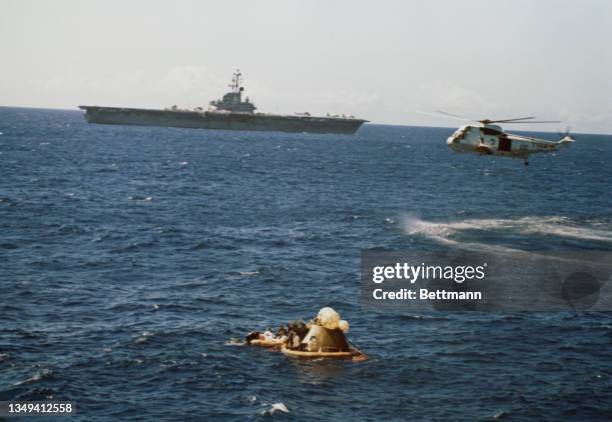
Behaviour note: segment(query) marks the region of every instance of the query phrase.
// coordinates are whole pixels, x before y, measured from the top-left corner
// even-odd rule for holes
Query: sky
[[[176,104],[182,107],[208,106],[208,102],[223,95],[236,67],[243,71],[245,91],[261,112],[288,113],[309,111],[313,114],[344,113],[367,119],[374,123],[455,127],[463,122],[421,113],[441,110],[475,119],[535,116],[541,119],[563,120],[563,124],[523,125],[515,129],[553,131],[570,126],[575,133],[612,133],[612,0],[563,0],[401,0],[302,0],[199,1],[177,0],[53,0],[0,0],[0,105],[75,109],[79,104],[160,108]]]

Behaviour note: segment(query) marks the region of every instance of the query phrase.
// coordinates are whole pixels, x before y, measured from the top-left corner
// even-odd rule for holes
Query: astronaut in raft
[[[321,309],[315,318],[307,324],[302,321],[290,322],[286,328],[281,326],[275,337],[269,328],[262,334],[258,332],[251,332],[246,337],[246,344],[268,347],[279,348],[283,353],[291,356],[308,357],[366,357],[360,351],[350,344],[345,335],[349,329],[348,322],[340,319],[340,315],[331,308],[327,307]]]

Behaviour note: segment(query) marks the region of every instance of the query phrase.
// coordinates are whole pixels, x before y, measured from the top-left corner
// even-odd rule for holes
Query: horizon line
[[[395,123],[379,123],[371,121],[367,121],[364,125],[370,125],[410,127],[420,127],[431,128],[448,129],[453,130],[457,128],[453,126],[435,126],[411,124]],[[0,108],[14,108],[27,109],[48,110],[69,111],[80,112],[77,105],[75,108],[54,107],[38,106],[24,106],[4,105],[0,105]],[[575,132],[574,132],[574,134],[585,135],[612,136],[612,133]],[[523,130],[513,131],[516,132],[522,132],[545,133],[555,133],[559,131],[543,131]]]

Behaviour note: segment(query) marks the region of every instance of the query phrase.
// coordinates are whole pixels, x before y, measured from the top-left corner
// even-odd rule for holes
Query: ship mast
[[[240,91],[241,79],[242,74],[238,68],[234,73],[232,78],[232,82],[229,86],[232,90],[232,92],[237,93]]]

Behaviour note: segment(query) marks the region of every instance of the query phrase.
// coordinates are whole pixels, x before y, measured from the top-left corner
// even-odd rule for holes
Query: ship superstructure
[[[242,95],[244,88],[242,85],[242,74],[239,69],[233,74],[232,82],[229,86],[232,90],[225,94],[222,99],[210,102],[210,106],[217,110],[224,110],[234,112],[254,113],[256,109],[255,105],[249,101],[248,97],[242,102]]]

